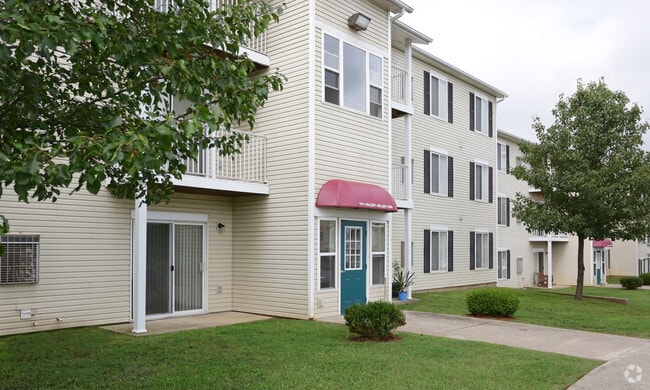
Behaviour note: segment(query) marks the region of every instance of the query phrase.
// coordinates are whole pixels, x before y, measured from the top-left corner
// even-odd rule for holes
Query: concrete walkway
[[[579,381],[570,387],[570,389],[605,389],[609,390],[623,388],[646,389],[650,390],[650,340],[644,339],[572,330],[525,324],[507,321],[484,319],[472,317],[405,311],[407,324],[397,330],[414,333],[458,339],[484,342],[598,360],[606,362],[589,373]],[[343,324],[344,320],[342,316],[326,318],[322,321]]]

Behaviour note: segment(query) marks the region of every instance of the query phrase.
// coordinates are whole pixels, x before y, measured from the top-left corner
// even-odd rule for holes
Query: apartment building
[[[255,131],[237,129],[248,136],[240,155],[224,158],[215,150],[203,151],[197,161],[188,161],[188,171],[177,184],[170,203],[147,207],[139,202],[114,199],[105,190],[96,195],[82,193],[60,197],[56,203],[20,203],[7,191],[0,200],[1,212],[11,220],[11,233],[2,238],[7,250],[0,263],[0,270],[12,276],[0,280],[0,334],[132,321],[134,333],[146,332],[147,320],[228,311],[238,311],[303,319],[340,315],[352,303],[391,299],[392,262],[403,260],[404,267],[416,273],[415,290],[493,284],[497,281],[496,175],[498,162],[495,157],[497,104],[506,94],[414,45],[431,43],[430,38],[398,20],[401,14],[415,10],[398,0],[369,0],[331,1],[311,0],[288,3],[279,24],[271,26],[263,36],[248,43],[244,51],[255,61],[259,72],[277,68],[287,77],[283,91],[272,93],[265,107],[258,112]],[[174,106],[180,110],[188,103],[175,100]]]

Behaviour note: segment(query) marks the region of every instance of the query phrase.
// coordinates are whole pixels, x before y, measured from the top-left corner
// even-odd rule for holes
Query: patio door
[[[147,240],[146,315],[162,315],[203,309],[203,288],[204,226],[195,224],[155,223],[151,222],[147,224]]]
[[[346,309],[356,303],[366,303],[366,273],[367,269],[366,252],[366,237],[367,227],[365,222],[341,220],[341,275],[341,314]]]

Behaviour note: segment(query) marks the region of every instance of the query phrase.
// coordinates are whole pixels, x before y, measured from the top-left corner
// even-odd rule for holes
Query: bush
[[[466,298],[467,308],[472,315],[477,315],[503,317],[512,317],[519,307],[519,299],[511,290],[503,288],[485,288],[471,291]]]
[[[622,285],[625,289],[632,290],[636,289],[644,284],[644,279],[640,277],[624,277],[620,279],[621,286]]]
[[[389,302],[381,301],[377,301],[362,305],[357,303],[346,309],[344,316],[346,325],[350,331],[359,335],[364,338],[372,340],[388,340],[392,335],[391,331],[398,327],[406,324],[405,317],[401,309]]]
[[[642,273],[639,277],[643,279],[643,284],[646,285],[650,285],[650,273]]]

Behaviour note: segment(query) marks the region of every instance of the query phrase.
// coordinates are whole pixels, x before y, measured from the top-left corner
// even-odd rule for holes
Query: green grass
[[[552,294],[544,290],[536,289],[519,290],[513,288],[520,300],[519,310],[514,315],[516,321],[533,324],[572,329],[629,336],[646,338],[650,338],[650,290],[629,290],[601,287],[584,287],[584,294],[589,295],[628,298],[629,304],[625,305],[599,300],[590,299],[586,298],[579,302],[573,299],[574,288],[556,289],[552,291],[566,293],[571,295],[562,295]],[[404,310],[409,310],[464,315],[468,314],[465,298],[469,290],[419,294],[413,296],[421,301],[404,306]]]
[[[620,278],[622,277],[614,276],[607,276],[606,279],[607,283],[610,284],[620,284]]]
[[[348,340],[345,326],[306,321],[274,319],[267,321],[144,337],[116,334],[97,328],[83,328],[0,337],[0,389],[40,388],[173,388],[250,389],[288,389],[299,388],[322,389],[358,389],[365,388],[399,389],[410,388],[503,389],[527,388],[544,389],[564,389],[601,363],[596,361],[497,345],[401,333],[402,340],[387,342],[357,342]]]

